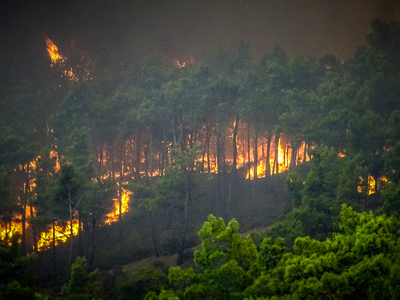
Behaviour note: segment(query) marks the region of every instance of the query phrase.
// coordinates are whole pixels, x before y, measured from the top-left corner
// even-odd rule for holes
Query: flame
[[[41,235],[37,244],[38,250],[42,250],[47,249],[52,246],[53,240],[53,233],[55,237],[55,245],[57,245],[66,242],[71,236],[71,223],[68,221],[64,226],[55,222],[55,226],[51,225],[49,230],[41,233]],[[79,229],[79,222],[75,219],[72,223],[72,231],[74,236],[78,235]]]
[[[87,80],[91,80],[92,68],[93,64],[91,60],[84,55],[80,55],[79,60],[80,58],[80,63],[73,67],[67,65],[68,58],[60,53],[58,48],[50,38],[44,35],[45,42],[47,46],[47,51],[50,57],[51,61],[50,66],[53,68],[58,67],[62,77],[66,78],[71,81],[76,82],[81,79],[85,81]],[[81,71],[79,77],[76,72],[75,72],[78,68]],[[76,45],[76,40],[73,44]]]
[[[22,224],[18,222],[13,221],[13,222],[3,225],[2,223],[0,226],[0,240],[9,240],[13,235],[22,233]]]
[[[56,163],[55,170],[56,174],[60,169],[60,165],[58,153],[56,150],[51,150],[49,156],[49,158],[56,158]]]
[[[57,65],[62,66],[64,66],[66,59],[66,57],[65,57],[58,52],[58,47],[54,44],[52,40],[46,36],[45,37],[45,41],[47,46],[47,50],[51,59],[52,63],[51,62],[51,67],[53,67]]]
[[[121,213],[123,214],[127,212],[128,212],[129,208],[130,195],[133,193],[129,191],[122,188],[121,189],[121,205],[122,203],[121,209]],[[118,220],[119,218],[119,213],[120,209],[119,202],[118,198],[114,198],[116,199],[113,199],[115,204],[114,207],[114,211],[110,212],[107,216],[108,217],[106,221],[105,222],[106,224],[110,224]]]
[[[368,176],[367,190],[367,194],[370,195],[374,193],[375,193],[375,188],[377,183],[376,182],[375,178],[372,176]],[[366,188],[364,187],[359,185],[357,188],[358,192],[361,193]],[[360,181],[362,182],[365,180],[361,177],[359,177]],[[386,180],[387,179],[383,177],[382,181]]]
[[[278,167],[278,173],[281,173],[289,169],[290,162],[290,158],[291,150],[289,149],[287,157],[285,156],[285,150],[282,145],[282,141],[280,137],[278,144],[278,158],[279,162]],[[263,143],[258,149],[258,156],[259,158],[257,164],[257,177],[262,178],[266,176],[266,165],[265,161],[267,160],[263,152]],[[267,162],[270,164],[270,168],[271,176],[273,173],[273,168],[275,151],[271,150],[270,157]],[[246,175],[246,179],[254,179],[254,167],[251,167],[248,171]],[[238,158],[238,166],[240,167],[244,166],[244,158],[242,155],[240,160]],[[250,160],[254,162],[253,150],[251,147],[250,156]],[[285,162],[285,157],[287,158]]]
[[[185,68],[186,67],[186,63],[185,62],[181,63],[177,60],[176,61],[176,62],[179,68]]]

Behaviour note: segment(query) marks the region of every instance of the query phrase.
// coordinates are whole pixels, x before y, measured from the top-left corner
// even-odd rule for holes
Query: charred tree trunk
[[[83,243],[83,237],[82,224],[81,219],[79,214],[78,225],[79,225],[78,230],[78,246],[79,256],[82,257],[84,256]]]
[[[145,145],[144,146],[144,155],[143,153],[144,159],[144,169],[145,177],[148,178],[149,176],[149,152],[150,136],[151,135],[147,134],[147,141]]]
[[[32,232],[32,238],[34,250],[35,254],[36,253],[38,252],[37,243],[36,229],[33,223],[31,224]],[[34,214],[33,207],[32,203],[31,202],[30,209],[30,213],[32,219]]]
[[[254,146],[253,152],[254,164],[254,179],[257,179],[258,177],[257,173],[258,167],[258,131],[256,127],[255,129]]]
[[[148,144],[149,148],[148,155],[148,163],[149,175],[151,179],[153,175],[153,150],[152,139],[151,128],[149,128],[148,131],[148,137],[149,135]]]
[[[293,141],[292,146],[291,160],[290,163],[289,170],[291,170],[296,166],[296,162],[297,154],[298,150],[301,145],[302,144],[298,142],[294,142]]]
[[[68,263],[68,268],[70,268],[71,267],[73,251],[73,244],[74,240],[73,229],[73,223],[72,225],[73,219],[73,209],[72,204],[73,206],[71,192],[71,188],[69,187],[68,195],[69,209],[69,213],[70,231],[70,247]]]
[[[237,146],[237,137],[239,122],[239,115],[236,115],[234,126],[232,141],[232,150],[233,155],[232,162],[232,170],[233,174],[236,174],[237,168],[237,159],[238,155]]]
[[[23,169],[25,181],[21,190],[20,196],[22,209],[21,216],[22,233],[21,240],[21,254],[24,256],[26,253],[26,208],[28,200],[27,200],[29,192],[29,163],[27,163],[26,168],[21,168]]]
[[[223,196],[224,192],[224,185],[225,165],[225,152],[224,147],[225,149],[224,141],[223,128],[219,123],[217,126],[217,157],[218,179],[218,200],[221,200]]]
[[[211,173],[210,156],[210,151],[211,135],[211,130],[210,126],[207,131],[207,137],[208,137],[206,141],[207,155],[207,169],[209,174]]]
[[[273,173],[276,174],[280,173],[279,172],[279,143],[280,135],[278,132],[275,136],[275,147],[274,164]]]
[[[271,174],[270,154],[271,146],[272,134],[268,133],[267,136],[267,145],[266,162],[266,177],[269,177]]]
[[[53,268],[53,272],[56,273],[57,271],[57,266],[56,259],[57,261],[56,244],[55,226],[55,221],[53,221],[52,228],[52,256]]]
[[[135,145],[136,158],[135,161],[136,161],[135,168],[135,180],[141,179],[140,178],[140,173],[141,155],[141,136],[140,131],[138,131]]]
[[[93,269],[95,256],[96,247],[95,244],[95,236],[97,224],[96,225],[97,220],[95,219],[93,219],[92,223],[92,227],[90,241],[90,252],[88,264],[89,266],[89,270]]]
[[[247,141],[247,152],[248,162],[248,166],[247,171],[249,180],[251,177],[251,167],[250,152],[251,154],[250,150],[251,146],[250,148],[250,139],[251,141],[250,134],[250,125],[248,122]]]

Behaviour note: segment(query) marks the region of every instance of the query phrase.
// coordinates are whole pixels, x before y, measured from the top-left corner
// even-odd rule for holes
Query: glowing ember
[[[176,62],[179,68],[185,68],[186,64],[185,62],[181,63],[177,60],[176,61]]]
[[[376,180],[372,176],[368,176],[367,193],[369,195],[375,193],[376,184]],[[358,186],[357,189],[359,193],[363,192],[363,191],[365,188],[366,187]],[[361,183],[363,180],[363,179],[361,176],[360,179]]]
[[[58,152],[54,150],[51,150],[50,153],[49,157],[52,159],[53,158],[57,159],[56,160],[55,172],[57,173],[60,169],[60,165],[59,161]]]

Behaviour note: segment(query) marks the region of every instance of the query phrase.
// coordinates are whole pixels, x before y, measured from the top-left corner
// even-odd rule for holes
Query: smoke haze
[[[278,44],[290,54],[310,55],[320,57],[326,54],[333,54],[342,60],[350,58],[358,45],[362,45],[369,30],[369,22],[376,17],[387,20],[400,18],[400,2],[392,0],[318,0],[304,0],[300,1],[286,0],[140,0],[133,1],[123,0],[116,1],[96,0],[83,1],[73,0],[43,1],[4,1],[1,8],[0,61],[3,70],[10,72],[10,65],[17,71],[19,65],[28,70],[38,68],[43,64],[48,65],[48,59],[42,35],[47,34],[59,47],[61,52],[67,52],[72,40],[78,40],[80,45],[97,61],[101,61],[106,65],[134,62],[154,56],[159,56],[165,61],[173,63],[177,60],[195,62],[201,60],[219,45],[226,49],[234,48],[242,41],[248,41],[252,46],[253,55],[257,58]]]

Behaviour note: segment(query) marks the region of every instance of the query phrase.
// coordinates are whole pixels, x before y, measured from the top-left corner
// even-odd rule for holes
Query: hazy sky
[[[328,54],[334,54],[343,60],[352,57],[357,46],[362,45],[369,30],[369,21],[377,16],[387,20],[400,18],[400,1],[390,0],[121,0],[32,0],[28,1],[2,0],[0,6],[0,67],[14,62],[17,67],[35,68],[48,63],[46,48],[42,35],[46,33],[66,56],[72,40],[97,61],[102,60],[111,63],[119,63],[139,60],[154,55],[158,55],[167,61],[184,60],[199,61],[219,45],[227,49],[234,48],[243,40],[251,43],[254,56],[258,57],[278,44],[290,54],[310,55],[318,57]]]

